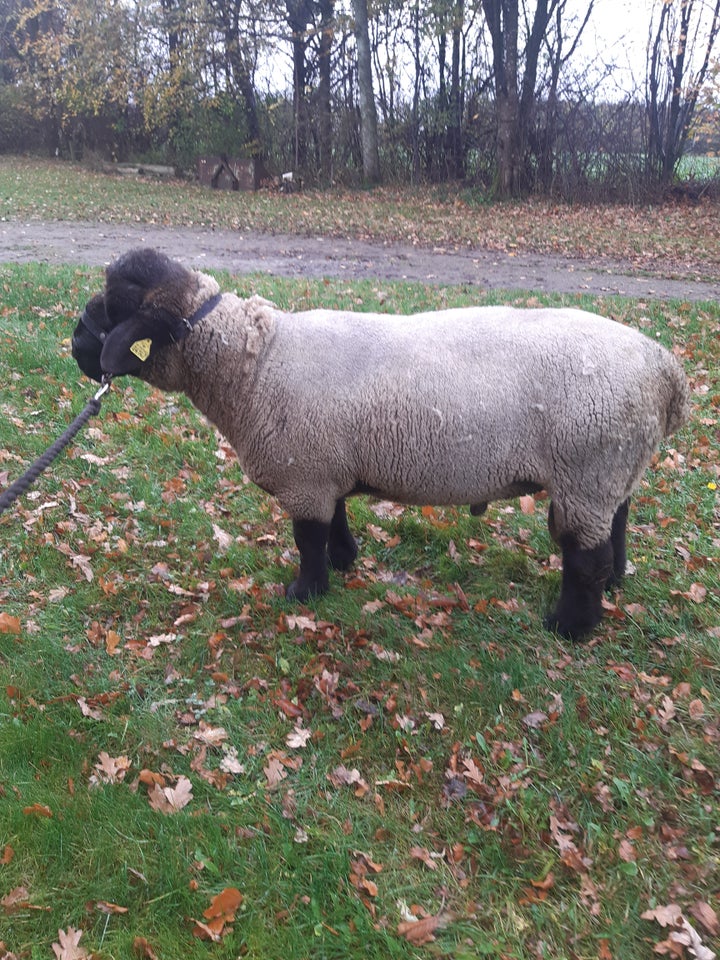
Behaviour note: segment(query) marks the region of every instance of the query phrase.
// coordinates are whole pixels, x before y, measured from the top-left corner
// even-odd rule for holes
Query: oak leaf
[[[233,887],[228,887],[214,897],[210,905],[203,913],[204,920],[194,920],[193,935],[201,939],[208,939],[214,942],[220,942],[223,937],[233,929],[228,925],[234,921],[237,910],[244,898],[238,889]]]
[[[4,912],[8,914],[26,908],[29,902],[29,892],[25,886],[18,886],[5,895],[0,900],[0,906]]]
[[[301,749],[305,747],[312,736],[312,731],[297,724],[291,732],[286,736],[286,744],[290,747],[296,749]]]
[[[130,768],[130,761],[128,757],[124,755],[112,758],[106,751],[101,751],[98,756],[98,760],[94,766],[95,773],[90,776],[90,784],[97,787],[100,783],[113,784],[121,782],[124,778]]]
[[[87,952],[83,947],[79,946],[79,942],[83,934],[83,930],[78,930],[70,926],[67,931],[60,929],[58,931],[58,937],[59,943],[53,943],[52,948],[56,956],[57,960],[83,960],[89,956]]]
[[[192,783],[186,776],[180,776],[175,787],[164,787],[154,783],[148,791],[148,799],[152,809],[170,815],[177,813],[185,807],[192,799]]]

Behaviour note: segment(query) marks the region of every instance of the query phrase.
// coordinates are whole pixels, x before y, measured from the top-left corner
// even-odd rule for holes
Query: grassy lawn
[[[265,190],[253,194],[213,191],[185,181],[163,182],[109,175],[73,164],[0,156],[0,221],[20,219],[83,220],[215,227],[246,231],[352,237],[441,247],[451,250],[457,247],[567,255],[593,260],[604,258],[628,260],[637,269],[664,276],[717,277],[720,266],[720,202],[707,199],[699,203],[670,202],[649,207],[632,207],[620,205],[575,206],[544,199],[492,204],[472,189],[450,187],[386,188],[360,193],[343,189],[287,195]]]
[[[695,406],[691,423],[664,447],[634,498],[628,535],[634,572],[608,601],[606,620],[587,643],[573,647],[544,632],[541,620],[559,590],[559,562],[541,498],[494,504],[481,519],[462,509],[413,509],[357,497],[347,510],[362,548],[353,573],[333,576],[331,593],[308,607],[292,608],[282,597],[297,560],[288,521],[273,501],[247,482],[228,447],[182,398],[158,394],[136,381],[118,381],[95,419],[27,496],[0,517],[0,960],[97,958],[345,960],[349,957],[529,960],[638,960],[661,953],[690,959],[720,944],[720,720],[720,308],[714,304],[547,297],[542,302],[579,304],[638,327],[677,351],[691,379]],[[470,194],[416,191],[296,196],[215,194],[190,185],[125,181],[65,165],[0,157],[0,217],[152,221],[319,233],[630,258],[640,265],[713,275],[720,263],[719,220],[711,203],[644,210],[558,208],[547,202],[489,207]],[[79,309],[103,281],[100,270],[0,265],[0,490],[59,434],[94,392],[69,355],[69,338]],[[223,288],[262,294],[291,309],[322,305],[394,312],[479,302],[478,291],[400,284],[291,281],[218,276]],[[537,297],[495,293],[491,302],[538,303]]]
[[[540,620],[559,588],[558,556],[547,534],[543,500],[495,504],[482,519],[460,509],[416,510],[356,498],[348,510],[362,548],[355,572],[333,578],[331,594],[309,607],[294,609],[282,597],[296,559],[288,522],[271,500],[246,482],[230,451],[185,402],[129,381],[116,383],[99,416],[28,496],[0,518],[0,942],[13,958],[77,957],[73,942],[96,958],[455,958],[643,958],[671,933],[658,922],[675,903],[707,948],[716,936],[720,876],[718,807],[720,682],[719,501],[720,310],[715,306],[584,299],[570,301],[601,310],[675,346],[694,384],[694,421],[663,450],[635,498],[628,540],[635,573],[608,603],[608,617],[589,643],[573,647],[545,633]],[[100,271],[0,266],[0,488],[13,480],[81,408],[91,391],[68,352],[77,309],[101,283]],[[313,283],[219,276],[223,287],[261,293],[290,308],[327,304],[394,311],[468,302],[465,292],[417,285]]]

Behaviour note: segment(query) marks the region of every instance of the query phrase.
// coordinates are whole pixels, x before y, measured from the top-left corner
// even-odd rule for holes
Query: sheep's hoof
[[[612,573],[607,580],[604,588],[605,592],[611,592],[621,587],[624,578],[624,574],[618,573]]]
[[[335,570],[342,571],[348,571],[353,565],[358,554],[358,548],[354,539],[336,544],[331,544],[328,549],[328,558],[330,566]]]
[[[593,629],[596,625],[596,622],[588,623],[579,623],[571,624],[561,619],[554,613],[545,617],[543,621],[543,626],[549,631],[564,639],[574,642],[579,642],[587,638],[587,636]]]
[[[304,602],[314,597],[317,597],[327,592],[329,585],[328,581],[309,581],[299,577],[290,583],[286,589],[285,595],[287,600],[295,602]]]

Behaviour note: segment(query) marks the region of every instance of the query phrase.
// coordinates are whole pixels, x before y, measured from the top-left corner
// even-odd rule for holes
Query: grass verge
[[[296,610],[281,595],[296,560],[288,523],[273,502],[246,482],[228,448],[184,401],[127,381],[116,384],[99,417],[28,496],[0,519],[0,940],[15,957],[45,957],[74,937],[94,957],[202,958],[211,950],[213,957],[538,958],[648,958],[669,931],[642,914],[676,903],[702,940],[711,942],[720,878],[717,810],[720,685],[719,502],[720,311],[714,306],[573,298],[676,346],[692,379],[696,406],[692,423],[662,451],[634,500],[629,546],[636,572],[608,603],[608,616],[589,643],[572,647],[543,632],[540,619],[559,587],[558,559],[547,534],[542,500],[495,504],[481,520],[460,509],[402,509],[357,498],[348,511],[362,547],[357,567],[317,603]],[[77,310],[102,282],[100,272],[32,266],[0,269],[0,486],[4,486],[63,429],[91,392],[68,353]],[[223,287],[262,293],[293,309],[320,304],[393,311],[467,303],[470,293],[415,285],[316,283],[222,277]]]
[[[720,233],[717,201],[677,202],[641,207],[617,205],[571,205],[540,198],[489,204],[469,189],[447,187],[390,187],[361,192],[342,189],[288,195],[266,190],[254,193],[214,191],[186,181],[159,182],[151,179],[119,177],[71,163],[0,156],[0,220],[82,220],[103,222],[140,223],[331,237],[338,236],[452,249],[483,248],[507,253],[534,252],[586,259],[624,260],[641,270],[663,276],[716,278],[720,267]]]

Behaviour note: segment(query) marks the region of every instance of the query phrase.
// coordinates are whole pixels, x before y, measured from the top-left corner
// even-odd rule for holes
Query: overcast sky
[[[583,52],[590,58],[598,57],[601,61],[615,63],[619,69],[613,80],[621,90],[632,89],[634,80],[636,85],[643,85],[645,76],[646,56],[653,0],[596,0],[593,14],[584,34]],[[579,9],[587,9],[584,0],[576,0]]]

